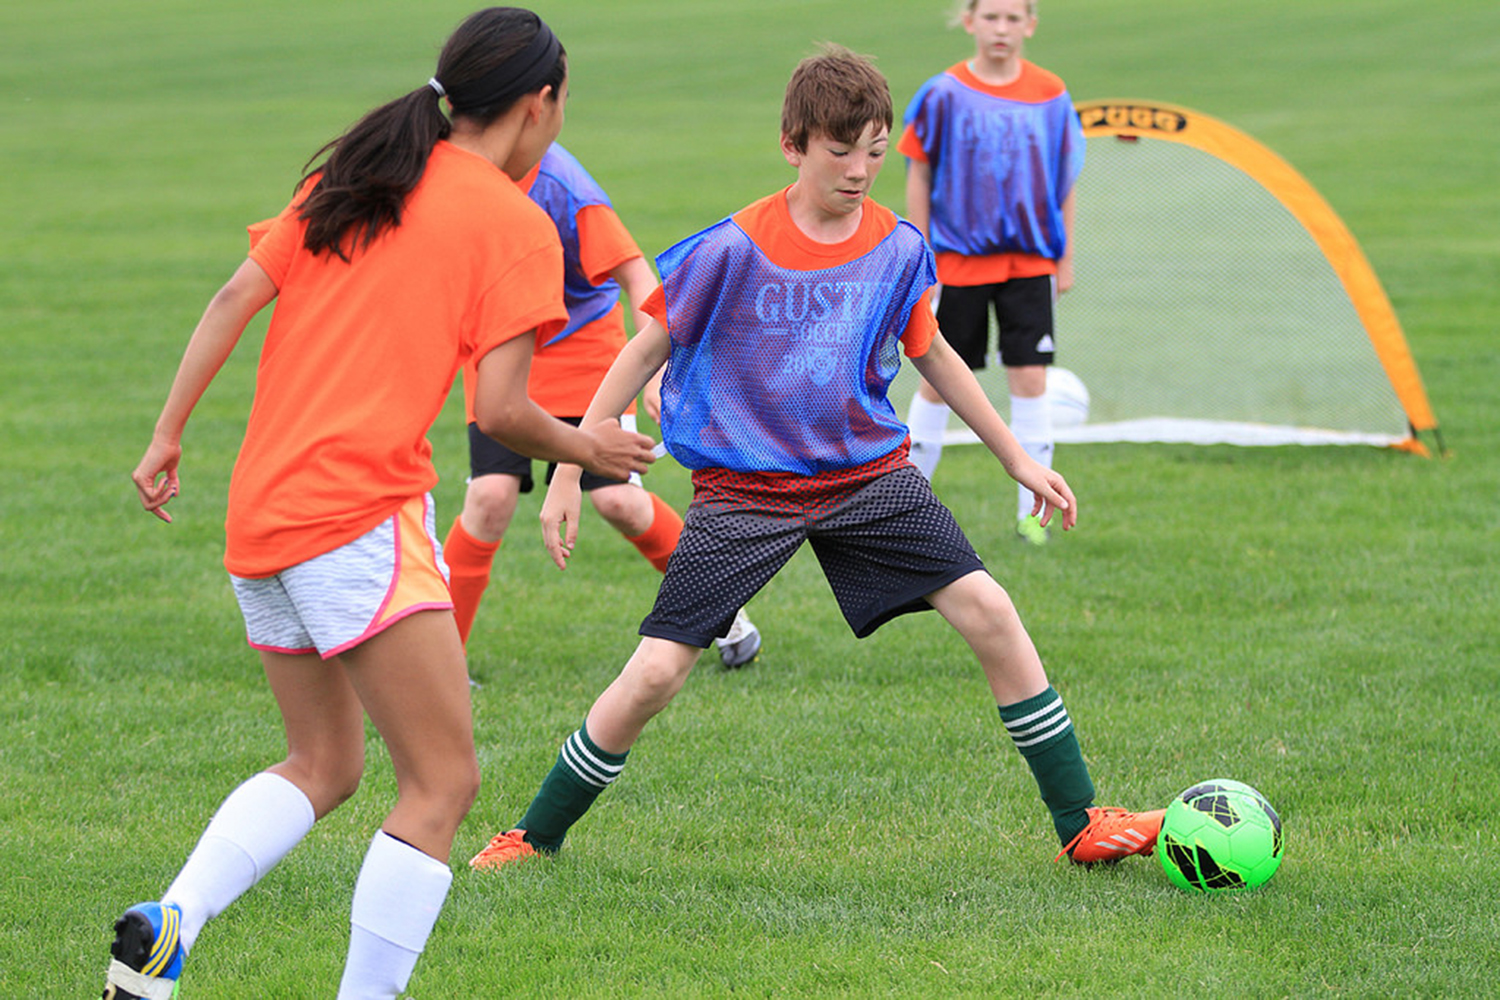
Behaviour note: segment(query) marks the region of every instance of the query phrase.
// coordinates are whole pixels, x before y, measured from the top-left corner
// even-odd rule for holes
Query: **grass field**
[[[1047,0],[1029,56],[1064,75],[1077,98],[1144,97],[1198,108],[1251,134],[1294,164],[1342,215],[1383,279],[1423,374],[1452,455],[1431,461],[1377,450],[1071,445],[1057,459],[1083,501],[1080,529],[1043,551],[1020,551],[1006,535],[1014,488],[978,448],[951,449],[936,484],[1022,612],[1076,721],[1103,801],[1144,809],[1206,776],[1238,777],[1265,791],[1285,819],[1286,861],[1270,886],[1242,897],[1194,898],[1173,890],[1153,860],[1088,873],[1052,863],[1051,828],[962,642],[932,614],[899,620],[862,643],[850,638],[812,558],[802,553],[752,605],[768,647],[750,671],[724,673],[711,653],[555,862],[479,877],[460,862],[520,814],[564,738],[627,656],[656,582],[627,544],[594,519],[566,576],[548,569],[524,502],[470,647],[485,786],[455,848],[455,888],[411,987],[411,997],[1492,995],[1500,969],[1496,825],[1500,519],[1500,196],[1485,111],[1500,105],[1500,7],[1470,0],[1271,0],[1253,5]],[[244,254],[243,225],[279,209],[308,155],[369,107],[426,81],[439,43],[470,7],[452,2],[54,0],[0,10],[0,864],[0,994],[45,997],[98,995],[112,921],[124,905],[160,894],[223,795],[282,751],[278,721],[220,567],[224,493],[252,389],[259,324],[194,415],[171,528],[141,513],[128,483],[194,319]],[[969,52],[939,2],[794,0],[562,3],[540,8],[570,48],[574,90],[563,140],[596,173],[650,254],[791,179],[775,145],[780,98],[788,70],[821,39],[878,55],[900,106],[923,79]],[[373,738],[364,789],[201,936],[183,979],[184,998],[332,996],[343,960],[351,885],[370,835],[394,796],[388,761]],[[435,429],[443,519],[457,511],[466,463],[460,406]],[[690,496],[685,472],[666,461],[649,474],[654,489],[681,508]],[[892,163],[876,196],[900,209],[900,166]]]

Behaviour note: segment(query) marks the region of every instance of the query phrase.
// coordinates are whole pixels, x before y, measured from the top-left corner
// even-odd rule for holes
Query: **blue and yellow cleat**
[[[115,924],[115,939],[111,946],[112,956],[101,1000],[172,1000],[185,955],[180,942],[181,912],[177,905],[147,902],[131,906]]]

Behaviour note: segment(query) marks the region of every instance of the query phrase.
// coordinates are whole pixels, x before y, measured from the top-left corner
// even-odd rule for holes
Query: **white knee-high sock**
[[[907,421],[912,439],[911,461],[930,480],[941,457],[944,436],[950,411],[946,403],[929,401],[919,393],[914,393],[908,410]]]
[[[183,951],[189,951],[204,924],[223,910],[259,880],[304,837],[316,821],[312,803],[296,785],[278,775],[263,771],[244,782],[224,800],[162,900],[179,905],[183,913],[180,935]]]
[[[1037,397],[1023,397],[1012,395],[1010,399],[1011,411],[1009,423],[1010,429],[1029,456],[1048,468],[1052,467],[1054,447],[1054,434],[1048,398],[1044,395]],[[1018,518],[1031,514],[1034,499],[1032,492],[1024,486],[1018,486]]]
[[[453,877],[448,865],[379,830],[371,842],[356,884],[351,911],[351,933],[349,950],[338,996],[339,1000],[365,1000],[394,998],[403,992],[441,911]]]

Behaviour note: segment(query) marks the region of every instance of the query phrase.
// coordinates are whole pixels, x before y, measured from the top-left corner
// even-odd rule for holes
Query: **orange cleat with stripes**
[[[1135,813],[1117,808],[1091,807],[1087,809],[1089,824],[1061,850],[1054,860],[1060,860],[1065,854],[1075,863],[1087,865],[1104,862],[1114,862],[1133,854],[1149,854],[1155,846],[1166,809]]]
[[[514,829],[496,835],[483,850],[470,859],[469,866],[475,869],[488,869],[497,868],[538,854],[535,848],[524,840],[524,830]]]

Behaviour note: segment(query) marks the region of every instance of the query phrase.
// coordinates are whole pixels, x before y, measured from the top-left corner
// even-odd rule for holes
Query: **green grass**
[[[555,862],[479,877],[460,860],[520,814],[564,738],[628,654],[656,582],[627,545],[595,519],[568,574],[551,572],[531,528],[538,498],[524,502],[471,645],[485,786],[455,850],[455,889],[412,985],[412,997],[1199,995],[1483,996],[1500,973],[1493,791],[1499,770],[1496,561],[1500,553],[1500,350],[1500,202],[1483,111],[1500,101],[1500,9],[1479,2],[1273,1],[1251,6],[1048,2],[1028,54],[1067,78],[1076,97],[1147,97],[1197,108],[1252,134],[1304,172],[1359,238],[1398,310],[1453,455],[1431,461],[1375,450],[1066,446],[1057,459],[1084,502],[1081,528],[1043,552],[1020,551],[1005,536],[1013,489],[979,449],[950,449],[937,485],[1025,617],[1078,726],[1104,802],[1147,807],[1205,776],[1235,776],[1265,791],[1286,820],[1287,861],[1267,888],[1238,898],[1178,894],[1149,860],[1089,873],[1053,864],[1050,827],[962,642],[932,615],[901,619],[863,643],[850,638],[812,558],[802,553],[753,604],[768,647],[750,671],[723,673],[711,653]],[[307,155],[370,106],[426,81],[440,40],[470,8],[458,4],[59,0],[0,11],[0,353],[0,910],[0,992],[20,996],[93,996],[100,987],[110,923],[124,904],[160,894],[223,795],[281,752],[279,723],[220,568],[224,492],[253,384],[258,326],[194,415],[174,526],[141,514],[128,483],[193,320],[244,253],[243,225],[279,209]],[[793,63],[823,39],[876,54],[902,104],[920,81],[967,51],[940,3],[682,0],[650,4],[557,3],[542,11],[569,45],[575,90],[563,139],[600,178],[650,253],[791,179],[775,145],[780,93]],[[201,937],[184,980],[185,997],[329,996],[340,975],[351,887],[367,841],[394,796],[388,761],[374,739],[364,789]],[[447,517],[458,507],[466,461],[460,411],[452,407],[434,433]],[[690,494],[683,470],[664,462],[649,478],[679,508]],[[877,196],[900,208],[900,168],[892,165]]]

